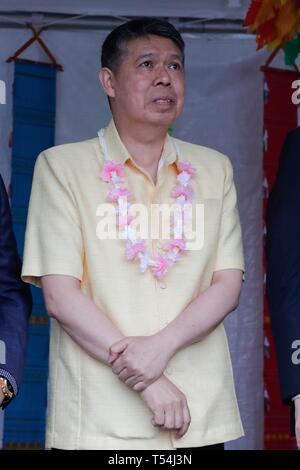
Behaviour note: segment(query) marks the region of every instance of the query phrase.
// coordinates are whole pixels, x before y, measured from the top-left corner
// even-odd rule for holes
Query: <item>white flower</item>
[[[185,196],[183,195],[180,196],[176,198],[176,203],[178,203],[180,205],[184,205],[185,203]]]
[[[175,262],[177,262],[179,260],[180,256],[178,254],[178,250],[174,250],[174,249],[170,251],[169,251],[167,255],[167,258],[172,261]]]
[[[124,216],[125,217],[128,213],[128,209],[129,211],[130,204],[125,198],[121,197],[119,197],[118,200],[118,205],[116,211],[120,216]]]
[[[141,254],[140,259],[140,270],[141,272],[145,272],[148,267],[151,260],[150,256],[148,252],[143,253],[145,254]]]
[[[116,185],[117,187],[121,184],[123,180],[117,175],[115,171],[111,173],[111,179],[112,183]]]
[[[177,177],[177,179],[183,186],[187,186],[188,183],[191,177],[191,175],[186,172],[182,171],[184,172],[179,173]]]
[[[137,236],[136,231],[133,227],[129,226],[127,226],[127,228],[128,236],[129,240],[133,242],[133,241],[137,240]]]
[[[133,242],[137,240],[137,236],[136,231],[133,227],[126,225],[122,231],[120,231],[120,238],[123,239],[127,239]]]

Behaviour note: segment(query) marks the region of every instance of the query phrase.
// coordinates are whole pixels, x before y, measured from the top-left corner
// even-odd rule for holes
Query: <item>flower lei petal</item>
[[[124,167],[122,164],[114,162],[114,161],[109,160],[104,163],[104,164],[102,172],[100,173],[100,177],[106,182],[111,182],[113,177],[113,173],[114,173],[120,178],[122,178],[124,173]]]
[[[135,260],[139,252],[140,253],[144,253],[146,250],[146,246],[144,241],[140,242],[136,242],[128,245],[127,246],[125,250],[125,254],[128,260]]]
[[[154,276],[160,280],[161,279],[166,275],[167,271],[172,264],[171,260],[164,256],[158,255],[156,257],[156,263],[151,269],[152,272]]]

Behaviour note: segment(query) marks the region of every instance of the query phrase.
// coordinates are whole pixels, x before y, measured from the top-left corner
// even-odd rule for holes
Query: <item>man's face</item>
[[[172,40],[160,36],[150,35],[151,36],[134,39],[127,43],[125,53],[121,59],[121,63],[113,78],[114,88],[112,103],[114,114],[122,113],[125,118],[134,121],[143,122],[149,124],[155,124],[167,127],[174,122],[181,113],[184,101],[185,84],[183,64],[180,51]]]

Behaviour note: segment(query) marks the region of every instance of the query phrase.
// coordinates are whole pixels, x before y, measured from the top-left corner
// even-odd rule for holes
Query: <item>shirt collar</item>
[[[129,159],[134,160],[123,143],[120,137],[114,122],[113,118],[112,118],[105,130],[105,139],[109,154],[113,160],[117,161],[123,164]],[[167,133],[164,144],[161,156],[161,160],[169,164],[179,161],[178,156],[172,143],[170,135]]]

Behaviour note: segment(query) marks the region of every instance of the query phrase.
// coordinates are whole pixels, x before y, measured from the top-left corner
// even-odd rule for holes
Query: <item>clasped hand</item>
[[[141,392],[152,383],[158,379],[166,368],[167,364],[172,356],[172,353],[165,343],[163,346],[161,339],[156,335],[150,336],[132,336],[126,337],[110,346],[108,362],[111,364],[113,372],[118,375],[118,378],[134,390]]]

